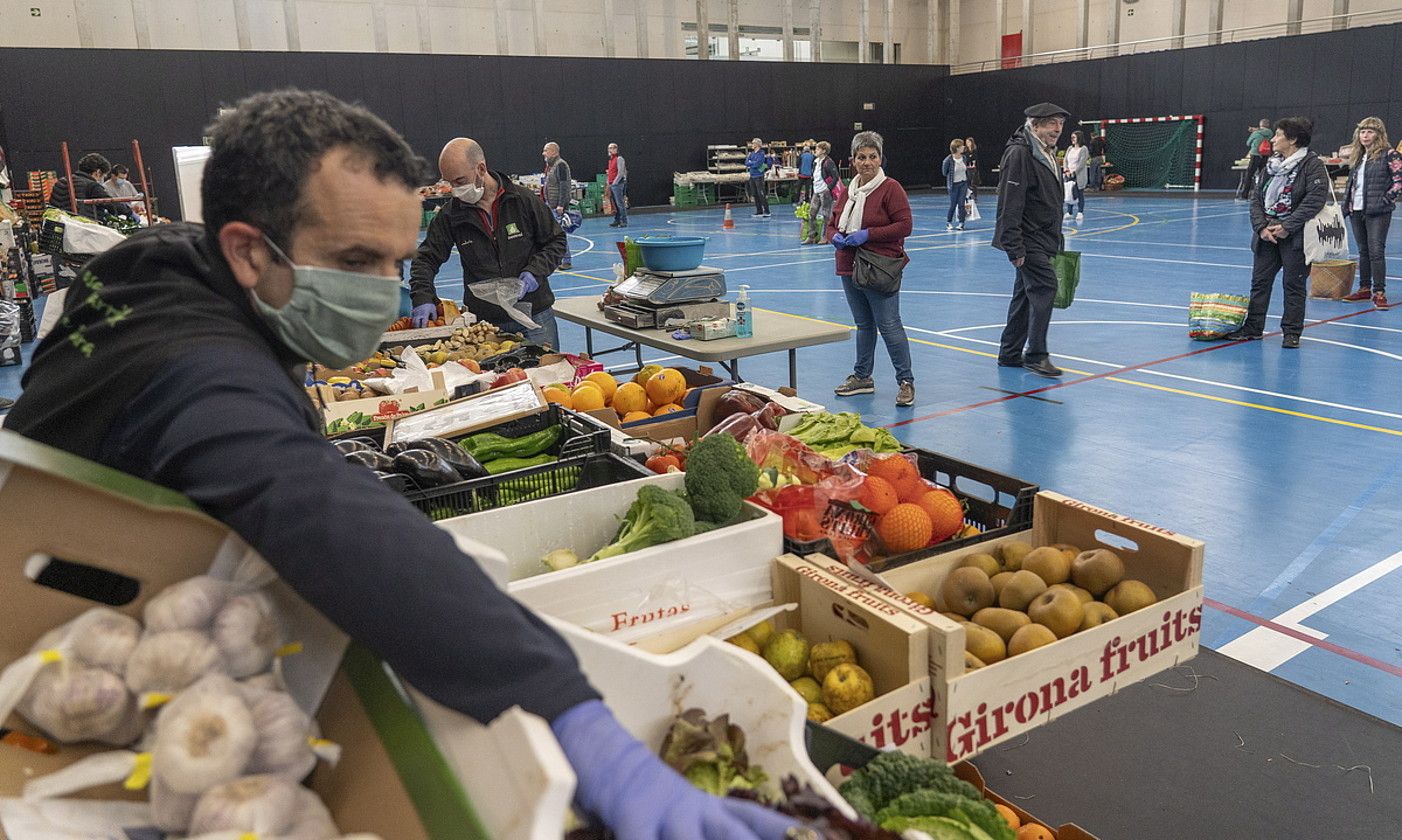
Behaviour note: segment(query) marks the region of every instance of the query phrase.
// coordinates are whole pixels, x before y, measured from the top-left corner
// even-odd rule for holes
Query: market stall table
[[[846,340],[851,332],[849,328],[782,313],[756,309],[752,311],[754,336],[750,338],[729,338],[706,341],[695,339],[679,340],[672,337],[672,330],[634,329],[608,320],[597,305],[598,298],[591,296],[556,298],[553,308],[558,317],[585,327],[586,350],[591,356],[630,349],[635,351],[638,367],[642,368],[642,345],[697,361],[721,364],[733,378],[739,381],[738,360],[742,358],[786,351],[789,357],[789,386],[797,389],[797,368],[796,353],[798,348]],[[624,345],[596,352],[593,346],[594,329],[626,340]]]

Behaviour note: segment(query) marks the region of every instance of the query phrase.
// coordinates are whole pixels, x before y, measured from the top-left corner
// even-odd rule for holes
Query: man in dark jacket
[[[1088,188],[1098,191],[1102,191],[1104,187],[1104,176],[1103,169],[1107,152],[1107,142],[1102,129],[1100,133],[1094,133],[1089,142],[1089,179]]]
[[[559,144],[552,141],[545,144],[543,151],[545,167],[542,186],[542,199],[559,222],[571,205],[573,196],[573,182],[571,169],[567,161],[561,155]],[[573,268],[567,238],[564,253],[559,268],[567,270]]]
[[[306,601],[430,697],[485,724],[515,705],[546,719],[577,775],[576,803],[624,837],[781,838],[789,824],[758,808],[729,803],[699,793],[618,725],[580,670],[571,649],[542,620],[500,591],[446,533],[363,468],[346,463],[321,435],[319,419],[301,385],[306,359],[337,367],[368,355],[397,313],[400,265],[414,252],[421,206],[415,191],[424,164],[395,132],[369,112],[320,93],[284,91],[247,98],[206,132],[214,139],[201,190],[206,225],[163,225],[137,234],[85,266],[85,294],[68,294],[61,323],[40,345],[5,428],[181,492],[246,540]]]
[[[997,217],[992,246],[1005,252],[1017,271],[997,363],[1006,367],[1022,367],[1043,377],[1056,378],[1063,373],[1050,362],[1046,342],[1057,281],[1050,258],[1063,248],[1061,207],[1064,191],[1055,149],[1068,112],[1048,102],[1025,109],[1026,121],[1010,138],[1000,162]]]
[[[453,187],[453,197],[432,220],[411,266],[411,289],[415,326],[427,322],[438,300],[434,277],[456,245],[464,273],[464,307],[478,318],[506,332],[522,332],[528,342],[559,349],[559,333],[552,307],[554,298],[548,278],[559,266],[565,253],[566,235],[539,196],[511,182],[503,173],[490,171],[479,143],[466,137],[451,140],[440,153],[439,174]]]
[[[1312,138],[1312,121],[1302,117],[1290,117],[1278,121],[1272,143],[1274,153],[1266,164],[1264,176],[1253,186],[1250,202],[1254,252],[1250,302],[1244,325],[1224,337],[1233,341],[1261,339],[1276,274],[1282,271],[1285,300],[1281,324],[1284,349],[1298,349],[1304,324],[1308,270],[1303,247],[1303,229],[1323,208],[1331,192],[1326,165],[1307,147]],[[1336,232],[1321,231],[1321,236],[1332,233],[1342,240],[1345,235],[1341,224]]]
[[[91,153],[80,158],[70,184],[68,178],[61,178],[55,183],[48,204],[69,213],[74,213],[72,199],[75,193],[78,201],[77,215],[99,219],[114,215],[134,217],[130,205],[125,203],[105,201],[113,197],[103,185],[103,181],[112,168],[110,162],[101,154]],[[84,204],[80,202],[95,199],[104,203]]]

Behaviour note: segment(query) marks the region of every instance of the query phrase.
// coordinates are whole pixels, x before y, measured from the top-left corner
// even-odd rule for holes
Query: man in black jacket
[[[61,178],[55,184],[50,196],[49,205],[70,213],[74,212],[72,198],[75,193],[78,200],[77,214],[91,218],[101,219],[113,215],[135,217],[129,204],[105,201],[97,204],[83,204],[82,201],[96,199],[104,200],[114,198],[101,183],[113,166],[102,154],[91,153],[82,157],[77,164],[77,171],[73,173],[71,186],[67,178]]]
[[[576,803],[624,837],[778,840],[790,824],[757,807],[700,794],[618,724],[579,669],[571,649],[545,622],[500,591],[450,536],[362,467],[349,464],[322,437],[320,420],[302,386],[306,359],[337,367],[368,356],[397,314],[401,265],[415,250],[421,204],[415,192],[424,164],[394,131],[367,111],[318,92],[282,91],[247,98],[205,132],[214,139],[201,186],[205,225],[161,225],[139,233],[85,265],[82,294],[68,294],[60,324],[39,344],[22,396],[5,420],[7,429],[179,491],[245,539],[312,607],[386,660],[399,675],[434,700],[486,724],[514,705],[546,719],[577,776]]]
[[[464,273],[464,307],[476,316],[506,332],[522,332],[528,342],[559,348],[558,327],[552,307],[554,300],[548,277],[558,268],[566,252],[566,235],[539,196],[511,182],[503,173],[490,171],[479,143],[467,138],[455,138],[442,149],[439,161],[440,176],[452,186],[454,196],[433,219],[411,266],[411,291],[416,327],[429,318],[438,298],[434,277],[456,245]]]
[[[1068,112],[1048,102],[1025,109],[1026,121],[1010,138],[1000,162],[997,216],[992,246],[1005,252],[1016,270],[1014,287],[997,362],[1004,367],[1022,367],[1043,377],[1056,378],[1063,373],[1050,362],[1046,342],[1057,281],[1050,258],[1063,248],[1061,206],[1064,193],[1061,174],[1056,155],[1056,146]]]

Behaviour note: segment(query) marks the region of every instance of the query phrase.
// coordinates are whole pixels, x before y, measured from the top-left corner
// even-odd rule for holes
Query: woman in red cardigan
[[[881,334],[895,371],[898,388],[896,406],[911,406],[916,398],[909,345],[899,312],[899,290],[887,294],[856,286],[851,279],[858,247],[884,257],[904,259],[903,241],[912,232],[912,219],[907,194],[899,183],[885,175],[882,168],[883,140],[877,132],[865,131],[854,136],[851,149],[857,176],[840,196],[826,227],[827,237],[836,248],[836,267],[856,325],[857,358],[853,373],[834,392],[841,397],[875,393],[873,374],[876,335]]]

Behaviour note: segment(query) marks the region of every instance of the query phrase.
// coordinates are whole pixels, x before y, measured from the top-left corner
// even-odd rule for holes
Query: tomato
[[[669,468],[674,467],[679,470],[681,469],[681,461],[674,455],[666,454],[652,456],[645,463],[646,468],[656,473],[663,474],[669,472]]]

